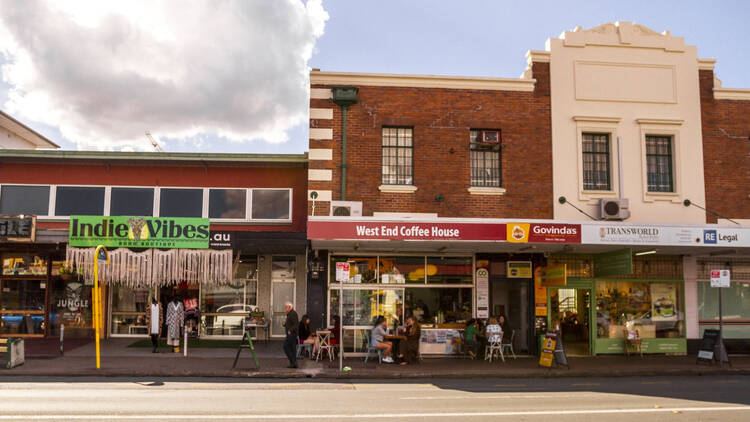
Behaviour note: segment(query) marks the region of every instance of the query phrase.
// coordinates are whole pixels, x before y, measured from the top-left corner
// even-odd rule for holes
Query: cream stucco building
[[[698,208],[682,206],[684,198],[699,204],[705,204],[698,69],[704,62],[698,58],[696,46],[685,45],[684,38],[671,36],[668,31],[658,33],[640,25],[618,21],[583,30],[579,27],[547,42],[546,51],[532,51],[528,54],[536,60],[550,60],[554,190],[555,196],[554,219],[578,221],[582,216],[571,203],[596,218],[601,218],[599,206],[601,198],[626,198],[631,216],[625,220],[632,223],[705,223],[705,213]],[[569,203],[557,201],[562,195]]]
[[[40,149],[59,148],[59,146],[27,126],[0,110],[0,149]]]

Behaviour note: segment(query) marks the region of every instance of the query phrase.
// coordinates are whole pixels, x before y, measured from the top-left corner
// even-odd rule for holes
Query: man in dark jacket
[[[296,351],[298,343],[298,337],[299,321],[297,313],[294,311],[292,302],[286,302],[284,306],[286,313],[287,313],[284,325],[286,333],[286,337],[284,343],[284,351],[289,360],[290,364],[287,368],[298,368],[296,360]]]

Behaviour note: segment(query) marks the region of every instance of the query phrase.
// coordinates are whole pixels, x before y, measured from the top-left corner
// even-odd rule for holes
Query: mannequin
[[[180,350],[179,348],[181,329],[184,324],[184,309],[179,297],[175,296],[167,307],[166,320],[168,327],[167,340],[167,344],[173,347],[173,352],[178,354]]]
[[[162,307],[154,297],[151,302],[146,311],[146,324],[153,346],[153,353],[158,353],[158,339],[161,333],[161,329],[163,324]]]

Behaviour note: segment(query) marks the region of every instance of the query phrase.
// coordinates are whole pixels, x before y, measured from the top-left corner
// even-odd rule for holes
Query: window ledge
[[[469,187],[468,192],[473,195],[498,195],[498,196],[506,194],[506,189],[499,187]]]
[[[381,185],[377,188],[382,192],[395,193],[414,193],[418,188],[413,185]]]
[[[645,197],[652,201],[669,201],[677,203],[681,203],[680,194],[676,192],[655,192],[645,191]]]

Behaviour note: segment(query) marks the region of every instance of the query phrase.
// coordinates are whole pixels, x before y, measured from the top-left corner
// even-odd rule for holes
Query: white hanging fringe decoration
[[[110,264],[100,267],[100,278],[104,284],[120,284],[130,287],[158,287],[178,284],[182,282],[208,284],[226,284],[231,282],[233,273],[232,250],[184,249],[174,249],[165,251],[150,249],[143,252],[135,252],[125,248],[119,248],[109,252]],[[93,280],[93,268],[95,248],[83,248],[67,247],[66,258],[68,265],[72,266],[89,282]]]

